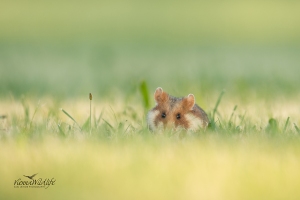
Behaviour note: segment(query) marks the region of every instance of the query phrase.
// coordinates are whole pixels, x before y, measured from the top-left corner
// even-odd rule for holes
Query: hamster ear
[[[192,110],[195,103],[195,98],[193,94],[189,94],[185,99],[184,97],[184,105],[183,105],[185,109]]]
[[[154,98],[157,104],[159,104],[167,101],[168,97],[168,94],[162,91],[164,90],[160,87],[159,87],[155,90],[154,97]]]

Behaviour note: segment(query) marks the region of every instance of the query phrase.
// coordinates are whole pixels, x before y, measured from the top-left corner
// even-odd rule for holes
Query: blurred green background
[[[140,81],[145,80],[153,91],[159,85],[175,95],[184,95],[186,90],[206,94],[210,92],[219,92],[225,88],[231,95],[245,96],[253,93],[262,98],[298,94],[300,82],[299,76],[300,66],[300,1],[293,0],[257,1],[218,1],[134,1],[67,1],[21,1],[3,0],[0,7],[0,95],[54,95],[58,98],[86,95],[89,91],[103,96],[118,93],[129,95],[134,93]]]

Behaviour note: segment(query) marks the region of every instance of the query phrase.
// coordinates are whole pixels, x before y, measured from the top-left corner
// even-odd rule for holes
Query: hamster
[[[159,129],[172,128],[182,128],[186,130],[191,130],[195,131],[200,129],[204,129],[209,125],[209,120],[205,111],[196,104],[195,103],[195,98],[193,94],[189,94],[188,96],[184,97],[174,97],[163,91],[162,87],[158,87],[154,93],[154,97],[156,104],[156,106],[148,112],[147,117],[147,123],[150,130],[154,131]]]

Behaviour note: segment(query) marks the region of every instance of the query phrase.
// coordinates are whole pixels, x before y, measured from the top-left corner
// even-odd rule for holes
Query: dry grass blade
[[[91,136],[92,123],[91,110],[92,94],[90,93],[89,92],[90,106],[90,134]]]
[[[75,119],[67,112],[63,109],[61,108],[59,109],[65,114],[78,126],[81,131],[82,131],[82,129]]]

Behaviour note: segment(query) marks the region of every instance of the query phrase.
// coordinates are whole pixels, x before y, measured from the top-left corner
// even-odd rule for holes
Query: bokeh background
[[[300,49],[300,2],[295,0],[238,1],[234,0],[216,1],[140,1],[136,0],[126,1],[67,1],[33,1],[3,0],[0,7],[0,96],[46,95],[64,99],[70,97],[86,95],[89,91],[102,97],[113,97],[117,94],[130,95],[134,94],[140,81],[146,81],[151,91],[160,86],[174,95],[183,95],[194,92],[205,96],[214,92],[219,93],[224,89],[232,96],[240,97],[246,100],[250,95],[262,98],[297,95],[299,91]]]
[[[0,199],[196,199],[300,199],[300,115],[300,0],[187,0],[183,1],[173,0],[85,0],[0,0]],[[205,131],[185,132],[170,130],[155,134],[147,129],[145,114],[154,103],[151,95],[158,86],[176,97],[194,93],[196,101],[210,116],[212,126]],[[38,178],[56,178],[56,184],[47,189],[14,188],[14,180],[37,173]],[[90,111],[88,95],[90,91],[94,96]],[[217,103],[220,94],[224,94],[223,98]]]

